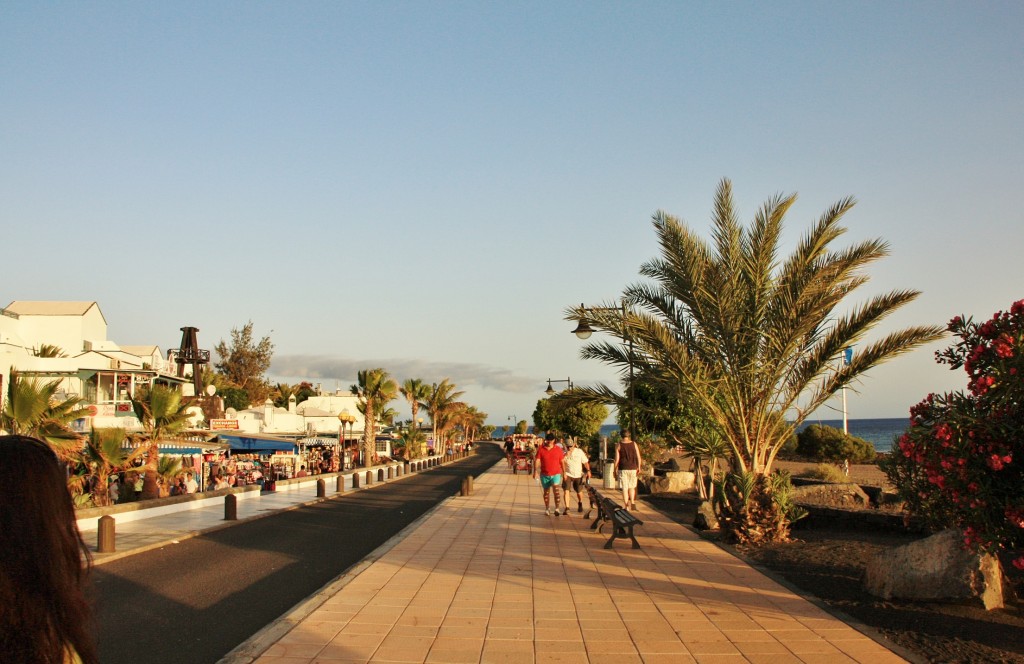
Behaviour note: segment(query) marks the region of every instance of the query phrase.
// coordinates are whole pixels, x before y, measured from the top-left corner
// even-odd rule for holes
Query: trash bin
[[[610,460],[606,460],[603,475],[603,488],[608,489],[612,489],[616,488],[616,481],[614,477],[614,461]]]

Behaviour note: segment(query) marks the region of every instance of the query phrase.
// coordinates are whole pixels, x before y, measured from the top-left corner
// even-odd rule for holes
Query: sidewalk
[[[649,507],[637,513],[645,524],[636,529],[642,550],[631,549],[629,540],[616,540],[612,550],[602,548],[608,536],[598,534],[574,511],[568,516],[544,516],[539,487],[527,474],[512,475],[501,462],[475,481],[473,496],[450,498],[349,572],[231,652],[221,663],[287,664],[388,662],[487,663],[633,663],[744,662],[782,664],[801,662],[869,662],[876,664],[905,661],[881,644]]]

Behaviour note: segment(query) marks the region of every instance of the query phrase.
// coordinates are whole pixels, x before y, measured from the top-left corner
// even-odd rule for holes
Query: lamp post
[[[513,423],[511,429],[512,427],[512,433],[514,434],[518,424],[518,420],[515,415],[510,415],[507,419]]]
[[[567,389],[571,391],[574,388],[570,377],[565,380],[561,380],[559,379],[553,380],[549,378],[547,381],[547,388],[544,392],[548,395],[551,396],[555,394],[555,391],[552,386],[552,383],[567,383],[568,385]]]
[[[340,422],[340,429],[339,440],[341,445],[342,463],[344,466],[344,454],[346,438],[345,435],[346,426],[350,428],[354,425],[355,417],[345,408],[337,415]]]
[[[843,428],[844,434],[848,435],[847,400],[847,389],[845,383],[842,388],[842,401],[843,423]],[[853,355],[853,347],[851,346],[844,349],[842,362],[844,367],[851,364]]]
[[[593,334],[594,330],[587,320],[587,314],[615,312],[621,316],[621,328],[620,337],[627,346],[627,359],[629,371],[628,398],[629,409],[626,415],[626,424],[635,436],[633,417],[634,405],[634,376],[633,343],[628,333],[626,325],[627,308],[624,298],[617,307],[587,307],[581,303],[579,309],[580,313],[577,327],[571,331],[581,340],[586,340]]]

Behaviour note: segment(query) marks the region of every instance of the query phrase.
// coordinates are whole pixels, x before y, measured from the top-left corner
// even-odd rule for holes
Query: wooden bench
[[[606,522],[612,522],[612,535],[603,547],[607,549],[613,548],[614,539],[628,537],[632,542],[632,548],[639,549],[640,545],[636,539],[633,530],[635,526],[644,524],[641,520],[610,498],[601,494],[599,490],[592,486],[588,486],[588,492],[590,499],[590,507],[583,518],[589,518],[592,511],[596,508],[597,514],[590,528],[600,532]]]

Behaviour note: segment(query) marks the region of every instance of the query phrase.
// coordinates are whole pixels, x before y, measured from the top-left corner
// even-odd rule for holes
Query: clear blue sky
[[[348,388],[357,369],[383,365],[398,378],[454,379],[494,425],[529,417],[549,377],[582,384],[615,379],[609,368],[581,360],[564,308],[614,299],[656,250],[649,217],[660,208],[706,230],[716,183],[731,178],[744,220],[776,192],[801,194],[788,219],[786,249],[834,201],[851,194],[860,202],[847,219],[849,242],[879,236],[891,242],[892,256],[872,269],[873,280],[850,303],[893,288],[921,289],[923,296],[892,319],[892,326],[945,322],[957,313],[985,317],[1024,296],[1022,188],[1024,184],[1024,4],[1017,2],[781,3],[427,2],[14,2],[0,5],[0,222],[4,261],[0,305],[13,300],[97,300],[118,343],[177,346],[182,325],[198,326],[200,345],[209,349],[249,320],[276,344],[272,378]],[[849,417],[902,417],[925,393],[964,386],[963,377],[933,363],[941,343],[870,373],[849,400]]]

